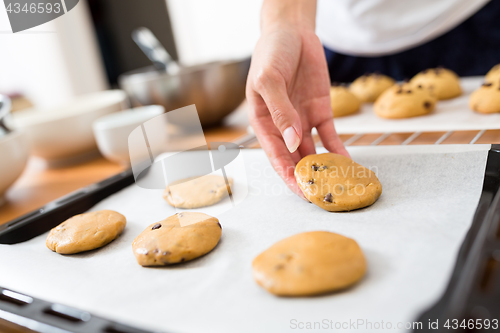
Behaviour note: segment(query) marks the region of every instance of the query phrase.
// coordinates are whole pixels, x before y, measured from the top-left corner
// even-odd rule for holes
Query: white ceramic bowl
[[[5,201],[4,196],[7,189],[13,184],[23,171],[26,165],[29,154],[29,146],[26,134],[22,131],[17,130],[5,135],[0,138],[0,206]]]
[[[129,150],[128,143],[128,138],[131,132],[137,127],[149,120],[164,113],[164,107],[159,105],[146,106],[130,109],[105,116],[100,118],[93,123],[93,128],[99,151],[109,160],[123,164],[130,164]]]
[[[100,117],[126,108],[126,94],[121,90],[109,90],[82,96],[63,106],[53,109],[41,110],[36,108],[18,111],[14,113],[12,123],[13,127],[21,129],[25,131],[31,145],[33,154],[49,161],[56,162],[86,153],[96,149],[96,144],[92,130],[92,123]]]

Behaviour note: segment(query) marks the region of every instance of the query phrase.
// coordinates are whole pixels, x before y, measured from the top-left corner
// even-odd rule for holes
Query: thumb
[[[258,79],[259,83],[256,85],[269,111],[272,118],[273,122],[280,132],[289,151],[292,153],[296,151],[300,144],[302,139],[302,129],[300,117],[290,101],[284,80],[282,76],[267,73],[261,75]]]

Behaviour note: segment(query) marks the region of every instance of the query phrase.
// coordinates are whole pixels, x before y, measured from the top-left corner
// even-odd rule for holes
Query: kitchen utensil
[[[5,202],[4,195],[8,188],[16,181],[23,171],[27,162],[29,154],[29,146],[26,133],[21,130],[16,130],[8,133],[1,137],[0,138],[0,206]]]
[[[500,247],[499,243],[500,231],[500,145],[493,145],[488,155],[482,194],[475,213],[473,222],[461,247],[455,265],[454,270],[446,290],[438,302],[421,314],[417,320],[424,323],[439,322],[438,329],[426,328],[428,332],[449,332],[449,327],[455,326],[454,319],[458,321],[458,326],[462,326],[464,322],[470,323],[471,319],[474,323],[489,321],[488,326],[493,325],[497,330],[500,319],[500,302],[498,302],[498,295],[500,288],[499,270],[500,264]],[[472,325],[477,329],[479,325]]]
[[[0,95],[0,137],[9,133],[11,131],[10,130],[5,123],[5,120],[9,114],[11,109],[11,103],[10,99],[6,96],[4,95]]]
[[[17,128],[25,130],[31,144],[33,154],[46,160],[53,164],[57,164],[80,155],[88,153],[96,149],[96,144],[92,130],[92,123],[101,116],[125,109],[126,105],[126,93],[120,90],[110,90],[90,94],[79,97],[65,105],[52,109],[42,110],[35,108],[18,111],[13,115],[12,124]]]
[[[170,55],[156,37],[149,29],[144,27],[136,28],[132,33],[132,37],[135,42],[139,47],[151,61],[157,70],[165,71],[172,75],[178,73],[179,69],[179,65],[174,61]]]
[[[187,67],[180,66],[175,62],[149,29],[142,27],[135,30],[132,34],[132,38],[153,63],[154,67],[147,67],[124,74],[119,77],[119,86],[127,92],[133,106],[156,104],[164,105],[166,112],[192,104],[196,105],[202,126],[206,127],[215,125],[220,123],[224,117],[237,108],[245,98],[245,85],[250,63],[250,58],[235,60],[213,62],[195,66]],[[189,117],[173,117],[172,121],[184,127],[190,127]]]
[[[164,108],[159,105],[149,105],[151,106],[140,107],[113,113],[97,119],[93,124],[93,132],[100,152],[108,159],[114,162],[120,163],[125,165],[130,164],[128,141],[129,135],[137,126],[148,120],[164,113]]]
[[[202,126],[207,127],[219,124],[223,118],[239,106],[245,97],[245,86],[251,58],[246,58],[238,60],[216,62],[185,68],[181,68],[177,74],[173,75],[150,68],[142,69],[122,75],[119,79],[120,87],[125,90],[130,98],[132,105],[137,106],[155,104],[164,105],[166,112],[192,104],[196,105]],[[173,121],[179,125],[189,127],[189,119],[178,118]]]

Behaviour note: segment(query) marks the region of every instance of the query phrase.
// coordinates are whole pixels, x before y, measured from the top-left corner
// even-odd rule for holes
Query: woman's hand
[[[252,62],[248,78],[246,93],[250,108],[250,122],[261,145],[277,173],[281,176],[289,188],[299,196],[304,197],[295,180],[294,171],[296,163],[304,156],[315,153],[315,147],[310,130],[315,126],[325,148],[329,151],[349,156],[335,130],[330,103],[330,81],[323,47],[314,31],[314,24],[309,21],[297,22],[298,13],[294,10],[272,10],[270,15],[273,22],[266,24],[263,16],[262,32],[252,57]],[[300,13],[307,12],[298,8]],[[309,5],[314,1],[307,0]],[[315,18],[315,5],[313,13]],[[292,15],[287,16],[291,11]]]

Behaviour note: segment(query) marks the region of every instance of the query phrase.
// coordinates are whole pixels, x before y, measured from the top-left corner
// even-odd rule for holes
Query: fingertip
[[[306,201],[310,201],[305,198],[305,197],[301,189],[298,184],[294,174],[288,173],[289,174],[284,174],[283,177],[282,177],[286,185],[292,192],[296,194],[301,198]]]
[[[350,156],[345,147],[344,144],[338,135],[335,129],[333,122],[326,121],[316,127],[319,135],[324,146],[329,152],[340,154],[350,158]]]
[[[342,146],[342,148],[338,153],[342,155],[351,159],[352,159],[349,153],[345,147],[346,146]]]
[[[300,188],[296,182],[295,180],[293,183],[288,183],[287,185],[292,191],[293,192],[299,196],[299,197],[307,202],[309,202],[309,201],[305,196]]]
[[[284,130],[282,135],[285,143],[290,153],[294,153],[298,148],[301,142],[301,140],[297,131],[293,126],[290,126]]]

